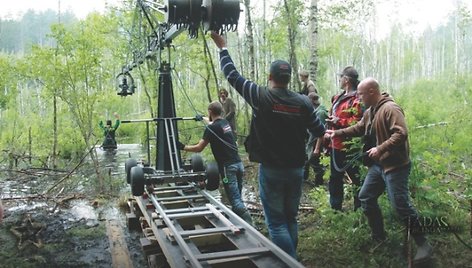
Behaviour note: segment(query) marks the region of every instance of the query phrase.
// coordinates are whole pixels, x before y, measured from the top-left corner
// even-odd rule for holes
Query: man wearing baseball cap
[[[298,240],[298,227],[296,219],[302,190],[302,184],[304,172],[303,168],[305,161],[305,138],[307,129],[315,137],[323,136],[325,129],[318,118],[308,97],[289,90],[288,85],[291,79],[292,69],[288,62],[281,60],[276,60],[271,64],[268,77],[269,87],[262,87],[242,77],[236,69],[226,47],[226,39],[212,31],[211,36],[220,51],[220,64],[223,72],[228,81],[253,109],[250,134],[247,139],[245,145],[251,161],[260,163],[258,176],[260,196],[263,205],[266,222],[271,240],[295,259]]]
[[[346,175],[352,182],[354,189],[354,210],[357,210],[361,205],[358,194],[361,184],[359,167],[360,163],[354,163],[349,159],[353,152],[353,148],[346,138],[340,137],[334,137],[329,144],[330,160],[330,176],[328,184],[329,193],[330,193],[329,201],[332,209],[342,211],[344,198],[344,179]],[[339,86],[343,90],[332,98],[332,104],[328,117],[326,121],[328,129],[336,130],[346,128],[360,121],[363,115],[363,110],[361,101],[357,96],[357,86],[359,83],[357,70],[351,66],[347,66],[339,74]]]

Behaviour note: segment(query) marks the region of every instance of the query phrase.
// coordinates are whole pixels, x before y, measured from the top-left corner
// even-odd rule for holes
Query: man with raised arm
[[[251,161],[260,163],[259,170],[259,190],[270,238],[273,242],[295,259],[298,240],[298,232],[297,217],[301,194],[305,159],[305,139],[307,128],[314,137],[322,137],[325,131],[324,127],[320,122],[308,97],[289,90],[288,86],[291,78],[292,68],[288,62],[281,60],[276,60],[271,64],[268,78],[270,87],[262,87],[246,79],[238,73],[227,49],[225,38],[212,31],[211,36],[219,50],[221,68],[227,80],[253,109],[250,134],[245,143]]]

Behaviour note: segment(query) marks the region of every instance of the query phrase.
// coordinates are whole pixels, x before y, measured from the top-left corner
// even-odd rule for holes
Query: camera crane
[[[219,175],[218,166],[213,162],[206,165],[199,154],[192,154],[190,164],[184,164],[177,146],[178,136],[177,122],[183,120],[200,120],[195,117],[177,117],[176,113],[171,74],[171,46],[173,39],[186,30],[190,38],[197,38],[199,30],[221,32],[236,31],[241,10],[239,0],[166,0],[164,5],[150,0],[136,0],[136,8],[145,20],[149,35],[144,37],[145,47],[133,53],[132,61],[123,66],[121,72],[116,76],[118,95],[124,96],[133,95],[136,89],[132,71],[148,60],[152,60],[157,65],[158,75],[158,84],[157,117],[149,119],[123,120],[122,123],[146,123],[148,139],[148,164],[130,157],[125,163],[126,179],[135,198],[129,201],[130,212],[127,216],[129,227],[136,226],[142,228],[146,236],[141,242],[151,266],[170,267],[304,267],[279,248],[200,186],[204,184],[207,190],[217,190],[219,183]],[[156,151],[155,168],[150,167],[149,126],[150,122],[156,125]],[[160,22],[154,14],[164,14],[165,22]]]

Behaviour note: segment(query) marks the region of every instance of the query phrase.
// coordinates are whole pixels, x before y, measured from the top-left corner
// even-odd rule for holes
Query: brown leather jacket
[[[372,124],[372,133],[375,133],[377,144],[377,149],[380,154],[380,164],[384,169],[386,173],[400,167],[407,165],[410,161],[409,156],[409,151],[408,132],[403,111],[399,105],[395,103],[391,97],[387,93],[383,93],[380,101],[374,106],[365,111],[363,118],[355,125],[344,129],[336,130],[336,135],[347,136],[362,136],[367,134],[370,124]]]

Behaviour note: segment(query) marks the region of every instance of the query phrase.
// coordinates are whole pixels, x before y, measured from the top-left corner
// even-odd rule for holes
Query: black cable
[[[191,100],[188,95],[184,89],[183,83],[179,76],[177,74],[175,70],[173,69],[174,73],[175,71],[175,76],[177,76],[179,83],[180,87],[179,88],[182,93],[185,97],[190,107],[196,113],[194,114],[200,115],[204,113],[199,113],[193,104]],[[233,150],[238,151],[238,147],[228,142],[223,139],[218,135],[210,128],[208,126],[205,121],[206,120],[201,120],[201,121],[205,128],[209,130],[217,139],[221,141],[224,145]]]
[[[333,167],[334,167],[336,171],[341,172],[341,173],[344,172],[351,166],[359,159],[368,154],[369,153],[365,152],[355,154],[353,158],[346,163],[346,165],[341,168],[338,166],[336,161],[334,151],[335,153],[334,144],[334,143],[331,139],[331,144],[332,152],[331,152],[333,160]]]

